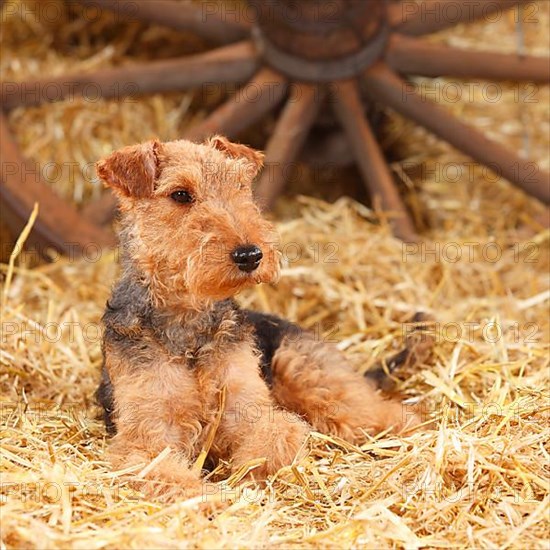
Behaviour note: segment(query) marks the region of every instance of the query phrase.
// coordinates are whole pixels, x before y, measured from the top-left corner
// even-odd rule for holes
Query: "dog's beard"
[[[199,249],[187,258],[185,269],[185,278],[188,291],[197,297],[216,300],[225,299],[233,296],[242,290],[258,284],[275,282],[278,277],[278,252],[273,249],[266,251],[264,259],[257,269],[249,273],[241,271],[230,259],[228,253],[226,258],[221,255],[208,255]]]
[[[209,302],[230,298],[241,291],[261,283],[272,283],[277,280],[279,273],[280,253],[273,243],[259,242],[264,256],[257,269],[249,273],[240,270],[231,258],[232,246],[221,243],[214,233],[198,235],[187,233],[185,243],[185,251],[182,247],[166,248],[165,254],[159,257],[143,254],[134,258],[150,282],[154,299],[158,307],[203,309]],[[144,251],[154,248],[140,241],[134,248]],[[145,255],[149,261],[139,261]]]

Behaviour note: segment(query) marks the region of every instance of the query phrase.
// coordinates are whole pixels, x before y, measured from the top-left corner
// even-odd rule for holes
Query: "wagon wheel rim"
[[[412,89],[402,101],[402,92],[407,86],[406,76],[450,76],[505,80],[525,80],[546,83],[550,80],[550,63],[546,57],[471,51],[430,43],[424,36],[455,25],[480,19],[495,11],[523,5],[529,0],[499,0],[484,6],[476,0],[461,0],[452,3],[458,14],[453,20],[425,16],[445,9],[446,0],[425,0],[420,5],[407,0],[386,4],[378,22],[352,0],[339,0],[338,5],[346,9],[356,9],[370,27],[351,28],[359,35],[360,48],[346,52],[333,64],[321,50],[318,59],[303,59],[288,50],[284,39],[289,31],[283,23],[278,29],[283,39],[277,43],[277,32],[259,17],[253,26],[244,20],[223,18],[216,12],[206,13],[198,5],[167,0],[148,0],[80,0],[82,4],[114,9],[128,17],[193,32],[219,45],[213,49],[199,54],[41,80],[2,84],[2,102],[4,113],[19,105],[34,105],[48,101],[47,91],[52,82],[69,81],[75,84],[69,93],[85,93],[87,83],[95,83],[94,92],[108,98],[114,90],[128,90],[132,95],[191,89],[207,82],[245,84],[240,89],[182,137],[198,140],[217,132],[234,139],[244,130],[283,104],[273,134],[266,145],[266,168],[256,185],[256,196],[263,207],[269,211],[285,186],[285,173],[303,149],[323,101],[330,97],[336,120],[343,130],[362,177],[374,203],[390,214],[390,223],[396,236],[405,241],[418,241],[416,229],[364,111],[361,90],[365,91],[368,100],[383,107],[389,107],[422,126],[489,168],[499,167],[502,176],[546,204],[550,204],[550,175],[509,149],[495,142]],[[114,214],[114,199],[109,193],[86,206],[80,215],[74,206],[60,198],[39,178],[32,188],[22,175],[25,162],[8,130],[6,118],[1,115],[2,157],[20,168],[15,175],[3,170],[0,196],[11,228],[16,231],[22,227],[36,199],[44,204],[34,229],[34,241],[65,252],[83,249],[89,242],[111,247],[115,240],[106,225]],[[253,85],[263,92],[253,104],[245,101],[245,87]],[[312,21],[306,17],[298,21],[307,36]],[[290,0],[275,0],[274,5],[289,9]],[[263,0],[249,0],[250,6],[261,10]],[[348,28],[344,28],[347,44],[354,44]],[[29,96],[23,92],[30,88],[39,92]],[[337,32],[329,24],[325,32]],[[32,195],[21,191],[26,188],[32,189]]]

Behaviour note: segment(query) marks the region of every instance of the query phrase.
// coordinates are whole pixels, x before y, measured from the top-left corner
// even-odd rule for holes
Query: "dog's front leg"
[[[111,349],[106,352],[106,367],[111,377],[114,401],[114,419],[117,431],[107,452],[114,466],[121,469],[132,469],[132,485],[145,492],[148,496],[166,501],[197,496],[205,492],[198,473],[191,471],[190,465],[201,430],[200,419],[200,402],[194,387],[195,383],[185,367],[159,352],[149,354],[152,362],[136,366],[137,352],[132,361]],[[143,361],[143,350],[139,360]]]
[[[272,401],[269,389],[261,377],[257,356],[250,345],[245,348],[227,355],[224,360],[225,366],[226,404],[217,440],[217,446],[225,449],[225,454],[232,456],[233,470],[254,459],[266,459],[263,464],[251,471],[250,477],[256,480],[262,480],[274,473],[284,466],[291,464],[302,446],[310,428],[298,415],[280,408]]]

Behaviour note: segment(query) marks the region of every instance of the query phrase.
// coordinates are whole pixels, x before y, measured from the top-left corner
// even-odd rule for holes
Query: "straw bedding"
[[[165,506],[141,498],[105,461],[106,436],[91,395],[97,384],[100,361],[99,317],[117,270],[115,253],[93,254],[85,260],[64,259],[31,268],[34,258],[26,252],[2,267],[2,345],[0,363],[2,458],[0,507],[2,548],[91,548],[428,547],[547,548],[549,536],[549,412],[548,369],[549,232],[540,221],[545,212],[539,204],[479,168],[461,171],[455,183],[437,176],[438,167],[464,167],[468,159],[391,113],[383,142],[399,153],[395,168],[403,170],[408,185],[403,190],[420,223],[427,227],[425,248],[406,247],[392,237],[383,215],[344,197],[331,205],[316,198],[295,198],[301,216],[279,220],[284,258],[283,276],[277,287],[262,286],[240,296],[242,304],[287,316],[337,343],[362,371],[400,346],[406,329],[404,321],[420,309],[436,318],[434,351],[426,362],[399,373],[399,391],[436,420],[433,426],[405,437],[381,435],[359,448],[312,433],[307,457],[274,478],[264,490],[239,495],[227,484],[227,502],[209,517],[191,501]],[[13,111],[9,123],[26,153],[39,161],[90,163],[114,147],[156,135],[174,139],[206,105],[192,93],[148,97],[129,103],[76,101]],[[153,46],[164,55],[200,47],[193,39],[155,28],[111,23],[107,14],[93,24],[84,25],[72,7],[63,20],[49,23],[14,17],[2,22],[2,73],[5,80],[122,63]],[[490,105],[480,97],[447,103],[448,109],[548,167],[548,88],[537,89],[534,102],[514,101],[515,84],[502,84],[502,100]],[[514,21],[504,18],[488,27],[473,24],[436,37],[465,47],[492,48],[496,34],[507,49],[514,49]],[[83,204],[100,191],[96,183],[77,170],[74,177],[51,182],[63,195]],[[526,50],[547,55],[548,6],[543,1],[526,33]],[[449,81],[441,79],[425,83],[437,87]]]

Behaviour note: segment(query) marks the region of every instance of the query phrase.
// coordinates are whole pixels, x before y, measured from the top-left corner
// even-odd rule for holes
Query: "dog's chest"
[[[106,328],[106,339],[116,341],[118,347],[127,348],[128,359],[135,365],[141,356],[147,356],[148,360],[155,359],[143,353],[148,347],[153,354],[159,354],[183,359],[182,363],[191,368],[195,368],[212,363],[237,345],[252,340],[250,324],[246,322],[243,312],[233,300],[225,300],[216,302],[209,308],[199,311],[189,311],[179,314],[175,314],[155,308],[146,287],[134,277],[126,276],[118,282],[109,301],[103,318]]]
[[[206,361],[214,355],[218,356],[236,344],[247,340],[248,332],[242,322],[241,313],[230,304],[222,302],[211,310],[190,316],[179,318],[151,318],[151,325],[155,338],[167,351],[172,356],[185,357],[187,365],[191,368],[197,367],[201,362]]]

